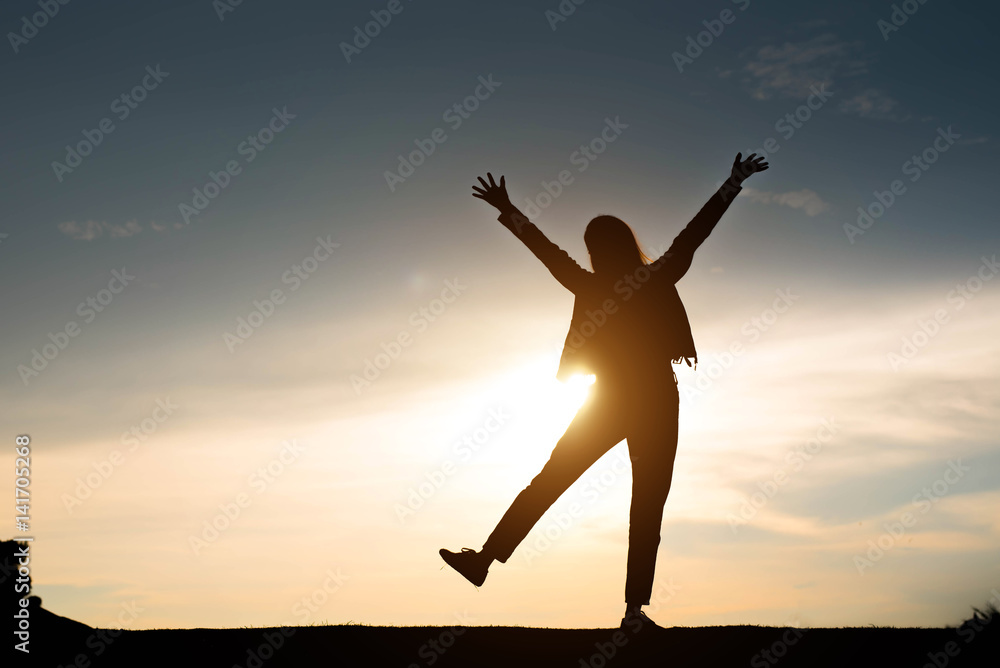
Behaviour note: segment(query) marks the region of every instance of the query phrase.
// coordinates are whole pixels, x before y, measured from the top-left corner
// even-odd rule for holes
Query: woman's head
[[[630,271],[641,265],[650,263],[651,259],[642,252],[634,233],[628,224],[616,217],[608,215],[601,215],[591,220],[586,229],[584,237],[594,271],[598,273],[617,273]]]

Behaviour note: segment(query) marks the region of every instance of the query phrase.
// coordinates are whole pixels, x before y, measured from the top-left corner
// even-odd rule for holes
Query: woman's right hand
[[[472,186],[474,191],[473,196],[483,200],[502,212],[512,209],[513,207],[506,189],[504,176],[502,174],[499,186],[495,181],[491,173],[487,173],[489,183],[481,177],[477,177],[483,187]]]

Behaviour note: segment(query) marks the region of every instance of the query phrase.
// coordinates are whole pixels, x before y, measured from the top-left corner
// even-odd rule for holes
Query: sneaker
[[[477,587],[482,585],[486,578],[491,560],[486,559],[481,553],[469,548],[463,548],[459,554],[442,548],[439,552],[444,561]]]
[[[641,610],[629,612],[621,621],[619,628],[633,634],[637,634],[641,632],[654,632],[666,630],[658,625]]]

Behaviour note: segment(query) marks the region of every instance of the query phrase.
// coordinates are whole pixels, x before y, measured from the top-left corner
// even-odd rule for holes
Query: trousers
[[[550,506],[595,462],[624,438],[627,442],[633,477],[629,522],[625,602],[632,605],[650,603],[664,505],[669,492],[677,449],[679,396],[676,378],[661,374],[648,378],[603,381],[599,378],[591,387],[586,399],[564,434],[557,443],[547,463],[515,499],[483,546],[483,553],[504,563]]]

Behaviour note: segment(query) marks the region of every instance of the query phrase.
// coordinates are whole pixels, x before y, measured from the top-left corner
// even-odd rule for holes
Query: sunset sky
[[[1000,588],[1000,263],[1000,228],[995,208],[998,85],[995,5],[927,1],[903,21],[888,2],[625,2],[539,3],[249,1],[68,3],[33,32],[25,27],[38,3],[16,0],[1,6],[0,124],[1,425],[11,450],[17,433],[32,436],[33,589],[51,611],[97,626],[115,626],[123,604],[143,608],[131,629],[334,623],[591,627],[617,623],[623,597],[631,475],[622,441],[558,501],[506,564],[496,564],[480,591],[442,564],[437,549],[479,548],[512,500],[541,468],[587,392],[586,379],[554,379],[574,299],[470,191],[478,174],[504,174],[512,199],[550,238],[589,269],[582,231],[593,216],[612,213],[631,224],[649,255],[659,255],[728,175],[735,153],[768,152],[769,171],[751,178],[679,283],[699,354],[699,368],[676,367],[682,393],[678,457],[664,518],[651,617],[662,625],[795,624],[806,626],[956,624]],[[356,38],[374,12],[386,22],[368,42]],[[0,477],[0,496],[13,497],[11,473]],[[400,161],[430,145],[411,171]]]

